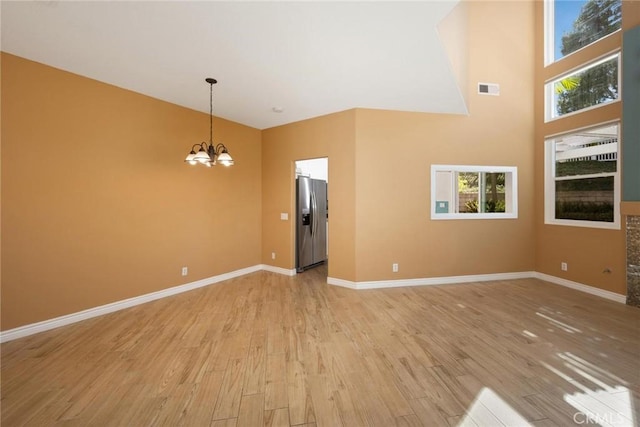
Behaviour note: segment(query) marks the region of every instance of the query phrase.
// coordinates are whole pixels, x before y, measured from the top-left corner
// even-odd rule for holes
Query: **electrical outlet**
[[[397,263],[393,263],[392,266],[392,272],[398,272],[399,268],[399,265]]]
[[[184,268],[183,266],[181,272],[182,276],[187,276],[188,272],[188,267],[185,266]]]
[[[567,271],[568,269],[568,264],[565,262],[561,262],[561,270],[563,271]]]
[[[276,258],[276,254],[277,253],[273,252],[271,254],[271,259],[275,260]]]

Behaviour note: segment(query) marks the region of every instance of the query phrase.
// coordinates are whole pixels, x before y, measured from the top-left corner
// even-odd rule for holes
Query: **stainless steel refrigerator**
[[[307,269],[324,263],[327,257],[327,182],[323,180],[312,179],[307,177],[297,177],[296,182],[296,189],[297,193],[296,204],[296,271],[301,272]]]

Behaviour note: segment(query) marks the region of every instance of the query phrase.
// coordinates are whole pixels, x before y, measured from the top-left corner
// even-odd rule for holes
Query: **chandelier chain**
[[[212,95],[213,87],[213,83],[210,83],[210,140],[209,142],[211,146],[213,143],[212,134],[213,136],[213,99]]]

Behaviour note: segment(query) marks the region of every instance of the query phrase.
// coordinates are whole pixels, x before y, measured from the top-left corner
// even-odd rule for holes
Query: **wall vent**
[[[478,94],[484,95],[488,95],[499,96],[500,92],[500,89],[499,84],[493,83],[478,83]]]

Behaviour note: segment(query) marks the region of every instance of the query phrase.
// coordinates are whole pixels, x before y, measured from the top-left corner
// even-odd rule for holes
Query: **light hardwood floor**
[[[618,426],[640,423],[640,310],[534,279],[453,285],[356,291],[326,285],[326,269],[320,268],[292,277],[260,272],[1,345],[1,419],[3,427],[26,425],[103,426],[111,425],[268,426],[356,426],[517,425],[554,426],[597,424]]]

